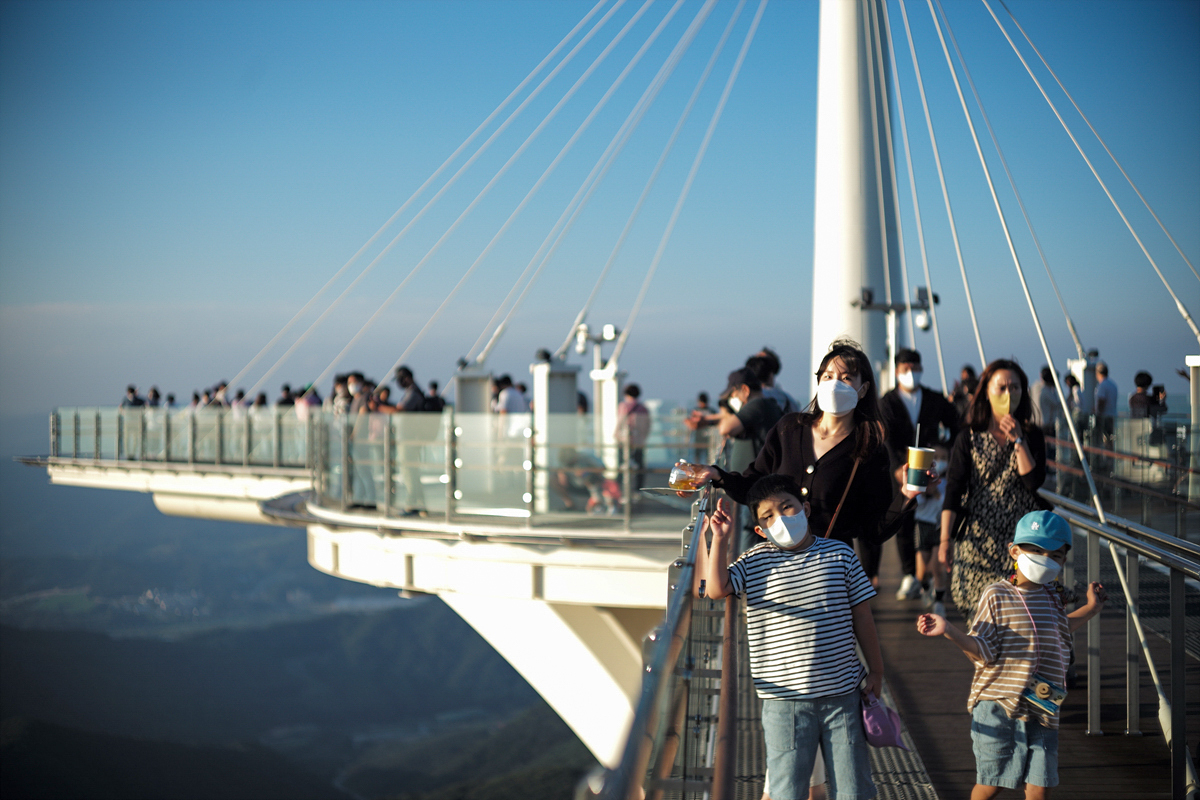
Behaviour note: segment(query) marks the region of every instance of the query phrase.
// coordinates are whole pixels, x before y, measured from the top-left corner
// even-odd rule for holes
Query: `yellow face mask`
[[[1011,414],[1011,396],[1008,392],[997,395],[989,394],[988,397],[994,416],[999,417]]]

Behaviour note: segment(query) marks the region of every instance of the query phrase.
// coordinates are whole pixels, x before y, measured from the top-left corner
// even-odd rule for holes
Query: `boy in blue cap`
[[[1043,800],[1049,797],[1049,788],[1058,784],[1057,765],[1059,713],[1063,699],[1072,633],[1101,611],[1108,595],[1097,581],[1087,587],[1087,602],[1069,614],[1065,612],[1061,585],[1056,582],[1071,545],[1071,528],[1065,520],[1049,511],[1034,511],[1020,518],[1008,552],[1015,562],[1015,575],[1008,581],[997,581],[983,590],[969,635],[964,633],[937,614],[921,614],[917,621],[918,632],[927,636],[944,636],[957,644],[976,665],[967,707],[972,713],[972,742],[977,765],[977,781],[970,800],[995,798],[1004,788],[1019,789],[1024,783],[1026,800]]]

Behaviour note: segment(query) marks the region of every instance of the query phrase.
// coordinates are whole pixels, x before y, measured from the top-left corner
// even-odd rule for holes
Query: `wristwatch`
[[[1023,436],[1018,436],[1013,442],[1014,446],[1022,445],[1023,441]]]

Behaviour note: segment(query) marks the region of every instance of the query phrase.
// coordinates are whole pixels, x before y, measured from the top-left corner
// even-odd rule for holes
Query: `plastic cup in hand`
[[[668,483],[670,488],[679,491],[693,491],[701,488],[705,480],[701,472],[702,466],[694,464],[681,460],[674,465],[670,474]]]
[[[906,482],[906,489],[915,490],[922,493],[926,492],[929,481],[928,470],[932,467],[935,453],[933,448],[910,447],[908,449],[908,464]]]

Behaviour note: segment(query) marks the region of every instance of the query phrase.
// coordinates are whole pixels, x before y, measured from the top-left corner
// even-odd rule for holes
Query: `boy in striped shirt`
[[[721,500],[711,518],[712,550],[703,571],[708,598],[719,598],[734,594],[746,599],[751,670],[758,696],[763,700],[762,717],[772,800],[806,800],[819,743],[823,752],[832,795],[841,800],[864,800],[875,796],[862,721],[859,685],[866,679],[861,693],[880,693],[883,671],[882,656],[868,600],[876,594],[851,547],[835,539],[817,538],[807,529],[807,510],[793,478],[771,474],[754,483],[746,502],[757,521],[755,532],[768,540],[746,551],[729,567],[723,557],[735,532],[727,501]],[[865,672],[855,650],[856,639],[865,654],[869,672]]]
[[[1019,519],[1009,553],[1017,564],[1013,581],[997,581],[983,590],[970,634],[965,634],[937,614],[922,614],[917,621],[918,631],[927,636],[943,635],[959,646],[976,665],[968,703],[972,716],[972,741],[977,764],[977,782],[970,800],[994,799],[1004,788],[1019,789],[1024,783],[1026,800],[1044,800],[1058,783],[1057,764],[1059,719],[1073,632],[1101,611],[1108,594],[1097,581],[1087,586],[1087,603],[1067,615],[1055,581],[1072,543],[1069,523],[1049,511],[1034,511]]]

